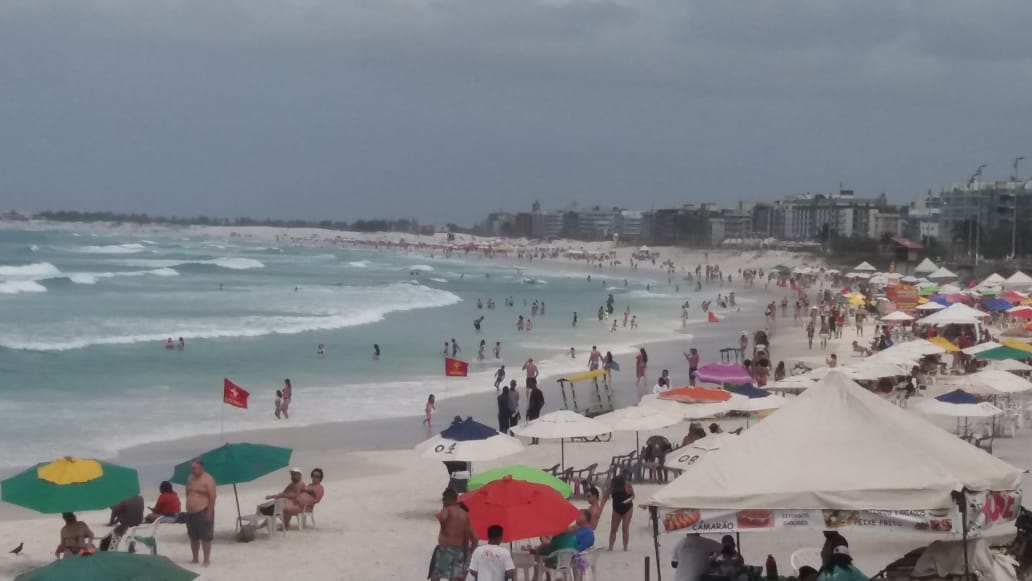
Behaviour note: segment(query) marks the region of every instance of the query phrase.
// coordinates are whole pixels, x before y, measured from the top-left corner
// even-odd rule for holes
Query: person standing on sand
[[[444,341],[443,357],[447,358],[449,355],[449,345],[448,341]]]
[[[648,357],[644,348],[640,348],[638,355],[636,357],[636,387],[640,388],[643,381],[647,384],[647,378],[646,380]]]
[[[684,353],[684,355],[688,361],[689,367],[689,383],[692,387],[696,385],[696,375],[699,363],[699,355],[696,348],[690,348],[689,353]]]
[[[422,422],[429,428],[431,425],[432,415],[436,408],[435,403],[435,398],[434,394],[430,394],[427,401],[425,408],[425,418]]]
[[[291,380],[288,378],[284,380],[284,385],[282,392],[283,401],[281,410],[284,418],[289,420],[288,409],[292,399],[292,389]]]
[[[437,545],[431,558],[428,579],[432,581],[465,581],[467,575],[466,566],[467,558],[477,544],[477,539],[470,523],[468,513],[458,505],[456,490],[448,488],[442,494],[442,509],[436,516],[440,526]]]
[[[199,549],[203,549],[203,566],[209,566],[214,524],[214,510],[216,499],[216,486],[214,480],[204,469],[203,462],[199,458],[193,460],[190,467],[191,473],[186,482],[186,527],[191,546],[192,558],[192,563],[198,563]]]
[[[528,422],[538,419],[545,404],[543,392],[537,386],[535,381],[533,385],[528,384],[528,399],[527,418]],[[531,445],[538,444],[538,438],[532,438]]]
[[[808,348],[812,351],[814,334],[815,330],[813,321],[808,322],[805,329],[806,331],[808,342]]]
[[[510,429],[510,435],[512,435],[511,428],[519,425],[520,416],[519,407],[519,394],[516,380],[511,380],[508,398],[508,407],[510,411],[510,419],[509,423]]]
[[[532,386],[537,387],[538,368],[531,357],[521,368],[526,371],[526,387],[529,391]]]
[[[509,406],[509,386],[507,385],[502,388],[501,392],[497,397],[497,408],[498,430],[499,434],[508,434],[512,412]]]
[[[611,497],[613,501],[611,527],[608,550],[612,551],[615,544],[617,531],[622,527],[622,538],[624,551],[628,550],[629,534],[629,527],[633,514],[634,489],[623,474],[614,477],[601,502],[602,509]]]
[[[455,339],[453,337],[451,340],[451,354],[452,358],[456,358],[458,353],[461,351]]]

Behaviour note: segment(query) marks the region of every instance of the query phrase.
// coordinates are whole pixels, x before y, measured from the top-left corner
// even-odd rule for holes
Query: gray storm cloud
[[[7,2],[0,5],[0,206],[34,209],[65,207],[189,214],[354,218],[386,215],[466,222],[497,206],[524,207],[537,198],[554,207],[573,202],[644,206],[771,197],[788,192],[834,189],[841,180],[858,191],[908,199],[932,187],[963,178],[984,161],[990,175],[1005,175],[1011,157],[1030,153],[1028,96],[1032,87],[1032,4],[1017,2],[678,1],[656,0],[360,0],[273,2],[84,0],[77,2]]]

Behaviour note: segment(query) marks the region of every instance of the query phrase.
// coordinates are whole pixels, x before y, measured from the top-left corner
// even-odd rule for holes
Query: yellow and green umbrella
[[[52,462],[39,464],[0,482],[0,500],[43,513],[56,513],[105,509],[125,499],[139,494],[139,480],[136,470],[96,460],[67,457]]]
[[[196,578],[198,574],[178,566],[166,557],[150,555],[106,551],[84,556],[70,557],[58,560],[49,565],[19,575],[13,581],[190,581]]]
[[[534,467],[522,465],[512,465],[489,470],[475,475],[468,483],[468,490],[473,491],[482,487],[489,483],[509,477],[513,479],[547,486],[557,491],[564,498],[570,498],[572,491],[570,485],[549,473]]]

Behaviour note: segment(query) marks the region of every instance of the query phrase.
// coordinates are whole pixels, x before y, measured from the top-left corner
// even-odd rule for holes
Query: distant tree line
[[[151,216],[147,214],[123,214],[111,212],[87,212],[60,210],[55,211],[49,210],[34,214],[34,218],[60,222],[105,222],[117,224],[123,223],[189,226],[193,225],[208,226],[263,226],[285,228],[319,228],[331,230],[366,232],[395,232],[417,234],[434,234],[434,226],[424,226],[414,219],[384,219],[356,220],[352,222],[325,220],[320,221],[293,219],[289,220],[268,218],[260,219],[241,217],[233,219],[207,216],[180,217]]]

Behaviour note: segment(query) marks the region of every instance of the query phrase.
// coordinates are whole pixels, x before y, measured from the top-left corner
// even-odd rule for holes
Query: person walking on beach
[[[499,343],[497,340],[494,346],[494,358],[496,359],[500,359],[501,347],[500,341]]]
[[[447,358],[449,355],[450,348],[449,347],[449,343],[450,342],[446,341],[444,342],[443,357]]]
[[[589,355],[589,370],[593,371],[594,370],[598,369],[600,365],[601,355],[596,345],[592,345],[592,350]]]
[[[423,423],[427,425],[428,429],[431,425],[432,415],[436,408],[435,403],[435,398],[434,394],[430,394],[426,403],[425,410],[425,417]]]
[[[815,330],[814,326],[814,322],[812,321],[808,322],[805,329],[806,331],[808,342],[808,349],[812,350],[814,334]]]
[[[466,560],[478,542],[470,522],[468,514],[458,503],[458,493],[449,487],[442,494],[442,509],[436,516],[440,526],[437,545],[431,557],[428,579],[432,581],[466,581]]]
[[[827,317],[822,317],[821,325],[819,334],[822,349],[826,349],[828,341],[830,337],[830,332],[829,325]]]
[[[648,359],[647,354],[644,348],[640,348],[638,355],[636,357],[636,387],[640,387],[643,382],[647,384],[646,373],[647,375],[647,365]]]
[[[535,381],[533,385],[528,384],[528,399],[527,418],[528,422],[538,419],[545,404],[543,392],[537,386]],[[539,443],[538,438],[532,438],[531,444],[535,445]]]
[[[504,380],[506,373],[504,364],[498,368],[495,374],[495,380],[494,385],[496,389],[496,392],[498,392],[501,382]]]
[[[288,409],[292,399],[292,389],[291,380],[288,378],[284,380],[284,385],[282,389],[282,397],[283,401],[281,410],[284,418],[289,420]]]
[[[192,555],[192,563],[198,564],[199,549],[203,550],[203,566],[209,566],[214,526],[214,511],[216,499],[216,486],[212,477],[205,470],[202,462],[199,458],[192,461],[190,468],[191,472],[186,483],[186,527],[190,543]]]
[[[282,414],[283,408],[283,396],[281,390],[276,390],[275,395],[274,414],[277,419],[280,419]]]
[[[462,351],[453,337],[451,340],[451,354],[452,358],[456,358],[458,353]]]

